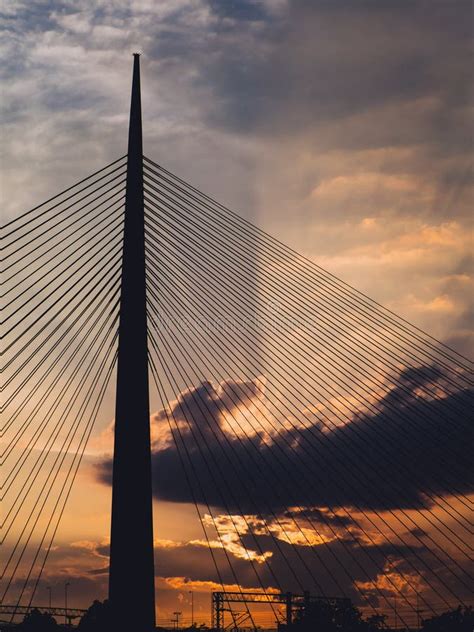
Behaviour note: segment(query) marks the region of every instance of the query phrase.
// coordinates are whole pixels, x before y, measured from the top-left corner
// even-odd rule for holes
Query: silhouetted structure
[[[265,604],[277,604],[285,606],[286,621],[285,625],[281,626],[281,630],[290,630],[293,622],[304,618],[304,614],[309,612],[311,608],[323,606],[333,611],[344,611],[352,609],[351,600],[344,598],[326,598],[310,595],[309,591],[301,595],[295,594],[290,592],[284,593],[238,592],[212,592],[212,628],[218,631],[226,629],[223,616],[225,611],[232,613],[231,604]],[[241,619],[235,623],[244,624],[246,619]]]
[[[113,615],[120,623],[121,629],[148,632],[154,628],[155,620],[152,506],[149,407],[145,261],[142,135],[139,54],[134,54],[134,60],[128,152],[119,335],[113,476],[109,594]],[[133,603],[133,613],[125,607],[125,603]]]
[[[110,584],[111,613],[116,612],[116,626],[97,623],[101,632],[111,629],[149,632],[154,625],[154,587],[147,337],[150,342],[149,365],[157,397],[169,427],[170,446],[152,455],[161,465],[158,488],[163,499],[194,504],[211,552],[215,573],[207,578],[247,586],[241,556],[232,553],[218,522],[224,514],[240,549],[258,554],[245,556],[261,591],[276,585],[289,626],[323,632],[323,625],[379,626],[381,615],[408,628],[438,610],[433,595],[449,608],[451,601],[465,603],[472,595],[465,511],[474,485],[469,447],[474,426],[468,412],[473,409],[472,362],[303,257],[142,154],[139,57],[135,55],[128,153],[0,228],[8,298],[2,332],[2,371],[8,371],[4,409],[12,410],[5,427],[3,465],[11,463],[4,482],[6,550],[10,552],[2,571],[0,616],[7,613],[11,621],[30,612],[59,525],[118,358]],[[364,621],[351,609],[327,609],[301,597],[304,608],[294,608],[294,597],[285,593],[288,577],[280,561],[288,567],[292,589],[352,594],[374,612]],[[431,630],[471,626],[472,612],[460,610],[424,621]],[[248,611],[232,617],[252,622],[247,593],[237,593]],[[276,618],[282,618],[267,594],[258,593],[251,599],[269,604]],[[99,469],[100,479],[110,484],[110,461],[106,458]],[[215,603],[219,616],[228,609],[222,592]],[[90,617],[108,615],[109,607],[95,605]],[[439,550],[440,537],[456,548]],[[118,332],[118,291],[121,283],[120,327]],[[73,620],[71,607],[61,617]],[[57,614],[41,607],[39,614]]]

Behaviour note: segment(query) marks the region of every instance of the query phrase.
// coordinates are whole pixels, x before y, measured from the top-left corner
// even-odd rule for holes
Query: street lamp
[[[48,590],[49,594],[49,609],[53,608],[52,607],[52,590],[51,586],[47,586],[46,589]]]
[[[66,582],[65,585],[65,624],[67,625],[68,618],[67,615],[68,603],[67,598],[68,600],[68,587],[70,586],[70,582]]]
[[[194,627],[194,603],[193,592],[192,590],[188,592],[191,596],[191,627]]]

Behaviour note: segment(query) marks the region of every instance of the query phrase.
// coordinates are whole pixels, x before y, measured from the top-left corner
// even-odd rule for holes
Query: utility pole
[[[64,589],[65,591],[65,623],[67,626],[68,620],[68,616],[67,612],[68,608],[68,588],[70,585],[70,583],[66,581]]]
[[[194,627],[194,597],[192,589],[189,593],[191,596],[191,627]]]
[[[109,588],[109,597],[114,623],[118,629],[151,632],[155,626],[155,610],[150,432],[146,299],[143,179],[143,161],[139,55],[134,53],[132,90],[129,129],[122,268],[117,378],[113,474]]]
[[[212,594],[213,606],[212,610],[213,616],[213,624],[217,632],[223,629],[223,616],[224,612],[223,603],[223,592],[216,592]]]
[[[292,624],[292,607],[293,601],[291,592],[287,592],[285,601],[286,603],[286,624],[289,628]]]
[[[53,608],[52,607],[52,590],[51,586],[47,586],[46,588],[47,588],[49,595],[49,609]]]
[[[421,628],[421,615],[423,611],[423,610],[420,609],[419,600],[419,594],[417,591],[416,596],[416,604],[417,624],[417,629],[420,630]]]
[[[179,611],[177,611],[172,613],[175,615],[174,624],[175,622],[175,629],[178,630],[179,628],[179,616],[183,613]]]

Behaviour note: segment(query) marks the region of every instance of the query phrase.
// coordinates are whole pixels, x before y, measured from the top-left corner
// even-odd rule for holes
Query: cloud
[[[254,534],[243,537],[250,550],[255,539],[266,554],[268,563],[253,565],[229,544],[226,548],[232,567],[222,547],[213,547],[214,561],[206,544],[192,541],[175,542],[172,546],[155,541],[155,578],[158,608],[162,613],[176,597],[164,594],[164,591],[193,591],[205,595],[214,590],[222,590],[222,582],[227,590],[242,590],[261,591],[263,585],[267,591],[288,590],[298,593],[301,589],[296,577],[309,589],[331,595],[344,593],[350,596],[356,604],[363,604],[358,587],[376,603],[386,608],[382,595],[392,597],[397,585],[407,597],[414,597],[413,587],[419,588],[428,597],[430,589],[423,572],[415,573],[413,565],[419,564],[419,557],[433,566],[433,561],[422,548],[399,547],[398,557],[390,546],[383,545],[375,547],[362,541],[353,542],[335,539],[318,548],[317,552],[296,542],[291,544],[282,539],[277,542],[261,533],[257,527]],[[108,566],[105,562],[99,566],[96,559],[105,555],[101,543],[96,543],[96,548],[89,546],[83,548],[80,557],[76,546],[63,544],[55,549],[38,588],[37,597],[40,601],[46,594],[46,586],[52,586],[54,600],[67,579],[72,585],[71,597],[75,606],[83,607],[90,604],[93,598],[105,598],[108,578]],[[441,566],[435,564],[434,571],[448,581]],[[275,585],[275,577],[280,578],[282,586]],[[436,580],[430,577],[433,586],[437,586]],[[288,572],[289,564],[295,573]],[[234,532],[230,526],[227,534]],[[464,594],[461,586],[458,594]],[[16,584],[22,585],[20,577]]]
[[[440,295],[441,279],[459,270],[471,277],[469,234],[473,189],[470,137],[471,99],[469,91],[470,3],[394,3],[267,0],[234,3],[202,0],[88,2],[83,0],[74,3],[12,3],[4,10],[3,69],[4,171],[4,218],[23,211],[125,152],[130,83],[130,52],[142,50],[144,119],[147,153],[167,167],[260,224],[334,272],[444,340],[469,353],[474,349],[465,318],[469,311],[467,293],[457,296],[450,313],[419,309],[420,301],[428,306]],[[451,241],[441,244],[426,239],[428,232],[445,232],[450,225]],[[369,231],[364,218],[374,218]],[[454,299],[448,289],[446,301]]]
[[[158,499],[179,502],[193,502],[193,494],[198,502],[234,512],[267,515],[283,512],[289,507],[357,507],[382,510],[431,506],[436,495],[473,492],[474,480],[467,447],[472,428],[458,411],[467,411],[472,403],[473,392],[466,389],[436,400],[436,383],[445,377],[437,368],[421,367],[404,371],[399,378],[399,384],[379,400],[376,413],[363,412],[348,423],[323,433],[318,427],[301,427],[297,432],[282,425],[279,435],[262,432],[253,436],[237,435],[224,422],[224,411],[235,414],[236,406],[229,400],[223,408],[220,396],[225,397],[229,382],[217,386],[209,382],[183,392],[167,413],[160,411],[155,418],[162,420],[166,414],[180,426],[180,433],[174,432],[193,487],[192,495],[184,475],[175,444],[153,451],[154,493]],[[104,460],[98,470],[99,480],[110,482],[111,460]],[[434,394],[430,399],[418,390],[421,384],[431,387]]]

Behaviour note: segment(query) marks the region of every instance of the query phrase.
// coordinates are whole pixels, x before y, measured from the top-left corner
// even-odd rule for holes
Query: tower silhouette
[[[110,556],[109,597],[113,615],[121,629],[139,632],[150,632],[155,626],[154,569],[149,402],[145,260],[142,132],[140,82],[140,56],[134,53],[133,75],[129,129],[120,312],[115,425]],[[133,605],[127,609],[126,603]]]

